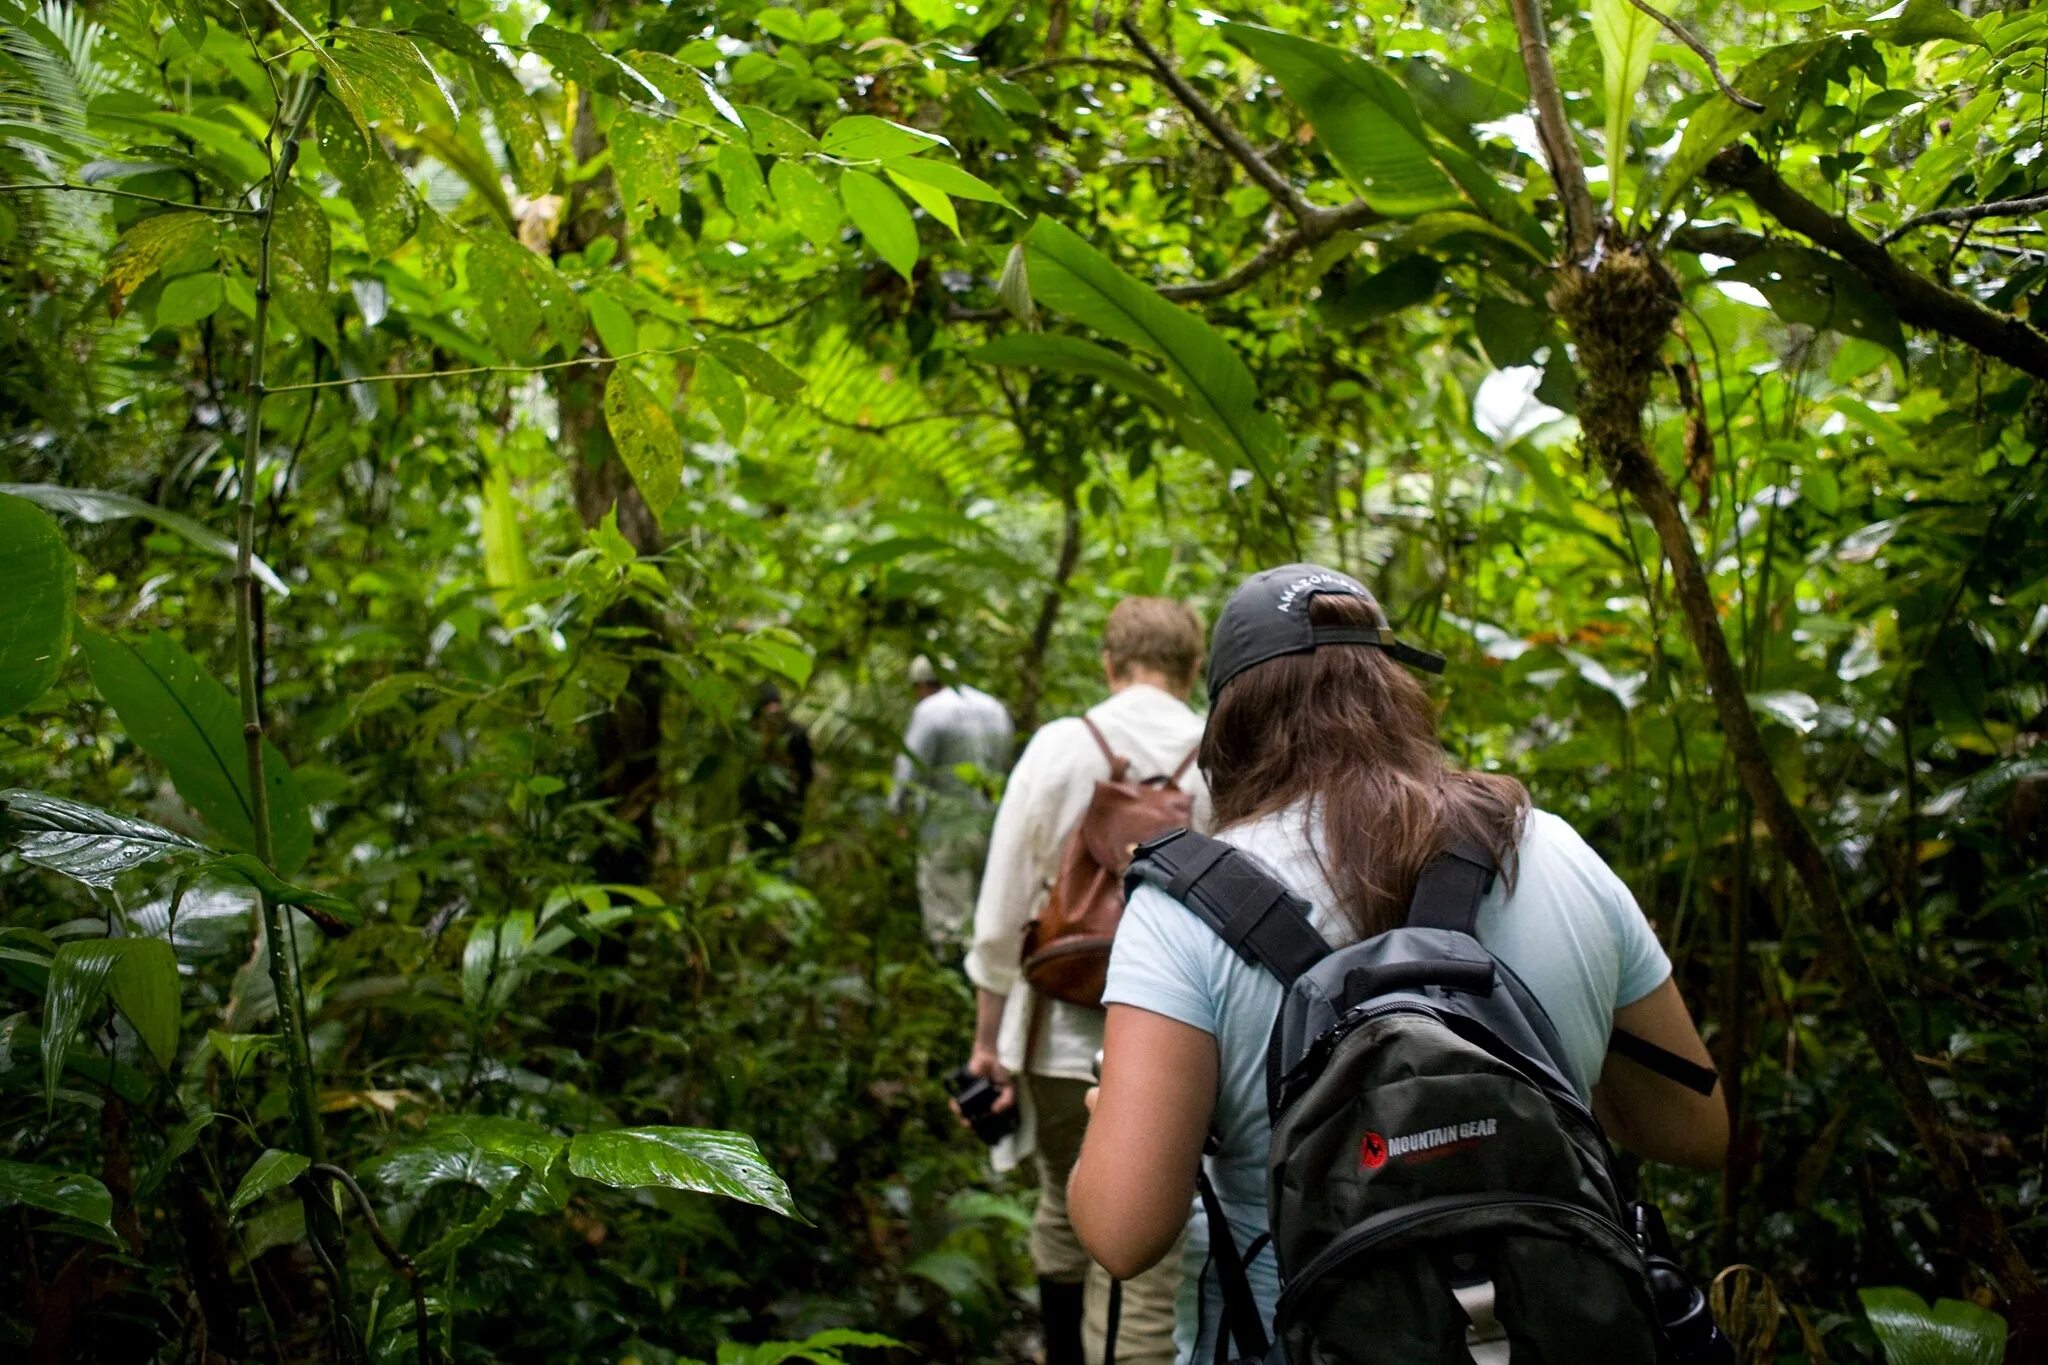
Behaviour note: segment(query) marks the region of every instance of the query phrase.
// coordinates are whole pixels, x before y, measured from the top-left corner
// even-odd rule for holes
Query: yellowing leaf
[[[152,274],[186,252],[219,245],[219,229],[214,220],[200,213],[168,212],[136,222],[123,233],[109,257],[106,280],[116,297],[124,299]]]

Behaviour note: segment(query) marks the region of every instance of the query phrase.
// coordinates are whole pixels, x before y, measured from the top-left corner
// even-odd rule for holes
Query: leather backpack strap
[[[1106,739],[1091,717],[1084,713],[1079,717],[1110,766],[1110,779],[1117,782],[1123,779],[1129,768],[1130,760],[1117,754],[1111,747]]]
[[[1167,785],[1178,789],[1181,781],[1190,767],[1194,765],[1199,754],[1200,746],[1199,741],[1187,754],[1180,763],[1166,779]]]

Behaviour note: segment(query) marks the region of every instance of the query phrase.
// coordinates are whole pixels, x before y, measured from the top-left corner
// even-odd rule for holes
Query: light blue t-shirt
[[[1555,1026],[1562,1046],[1561,1065],[1582,1096],[1588,1095],[1602,1068],[1616,1009],[1646,997],[1670,975],[1669,961],[1626,885],[1563,819],[1534,809],[1526,818],[1512,897],[1499,882],[1481,903],[1476,927],[1479,940],[1526,983]],[[1219,1093],[1212,1127],[1221,1150],[1204,1160],[1242,1248],[1267,1231],[1266,1162],[1271,1139],[1264,1076],[1266,1045],[1283,996],[1279,982],[1234,954],[1201,919],[1160,890],[1147,886],[1132,896],[1117,930],[1103,1003],[1135,1006],[1213,1034],[1219,1045]],[[1356,937],[1331,908],[1335,898],[1301,811],[1296,809],[1220,832],[1219,837],[1253,856],[1313,907],[1316,928],[1334,945]],[[1189,1230],[1176,1336],[1181,1361],[1210,1360],[1220,1309],[1215,1282],[1205,1274],[1208,1239],[1204,1220],[1196,1215]],[[1269,1249],[1249,1266],[1254,1292],[1269,1323],[1278,1293],[1277,1271]]]

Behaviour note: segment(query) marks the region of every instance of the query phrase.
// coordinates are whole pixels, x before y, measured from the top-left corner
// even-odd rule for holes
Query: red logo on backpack
[[[1385,1164],[1388,1157],[1388,1143],[1378,1132],[1368,1131],[1362,1141],[1360,1151],[1360,1162],[1363,1169],[1376,1170]]]

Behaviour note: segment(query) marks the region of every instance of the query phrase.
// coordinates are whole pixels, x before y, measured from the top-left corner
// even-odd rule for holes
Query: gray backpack
[[[1457,846],[1423,870],[1404,926],[1333,952],[1310,923],[1310,906],[1229,844],[1181,830],[1139,848],[1127,885],[1155,884],[1207,923],[1239,957],[1269,972],[1287,988],[1267,1053],[1267,1089],[1274,1130],[1268,1168],[1271,1239],[1283,1285],[1270,1344],[1244,1270],[1261,1246],[1240,1249],[1205,1174],[1199,1182],[1224,1309],[1215,1358],[1307,1365],[1647,1364],[1660,1360],[1666,1286],[1652,1280],[1659,1258],[1638,1239],[1602,1130],[1561,1070],[1556,1030],[1526,986],[1472,936],[1478,906],[1496,871],[1483,850]],[[1712,1072],[1619,1032],[1616,1047],[1674,1079],[1712,1093]]]

